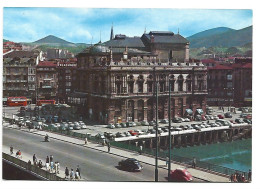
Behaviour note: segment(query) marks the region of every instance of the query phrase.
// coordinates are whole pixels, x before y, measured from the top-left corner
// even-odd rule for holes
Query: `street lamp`
[[[228,111],[230,111],[230,101],[232,96],[233,98],[233,103],[234,101],[234,88],[224,88],[224,89],[226,92],[227,90],[226,95],[230,97],[228,97],[228,103],[229,101],[228,105],[229,103],[228,107]],[[228,95],[229,90],[230,91],[232,92],[232,95]]]

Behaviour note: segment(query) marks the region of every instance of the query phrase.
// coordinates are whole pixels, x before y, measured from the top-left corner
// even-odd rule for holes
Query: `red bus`
[[[7,106],[27,106],[27,98],[25,97],[8,97],[7,100]]]
[[[44,104],[55,104],[55,100],[37,100],[37,106],[42,106]]]

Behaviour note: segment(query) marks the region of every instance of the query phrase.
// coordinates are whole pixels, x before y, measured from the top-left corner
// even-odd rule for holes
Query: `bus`
[[[7,100],[6,104],[8,105],[6,106],[27,106],[27,98],[25,97],[8,97]]]
[[[55,100],[37,100],[37,106],[41,106],[47,104],[55,104]]]

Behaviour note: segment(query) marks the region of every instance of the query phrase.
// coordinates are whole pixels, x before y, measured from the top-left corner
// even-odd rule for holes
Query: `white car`
[[[190,119],[188,118],[184,118],[184,122],[190,122]]]
[[[107,128],[114,129],[115,127],[115,125],[110,123],[110,124],[107,125]]]
[[[81,129],[87,129],[87,126],[84,124],[80,125],[81,127]]]

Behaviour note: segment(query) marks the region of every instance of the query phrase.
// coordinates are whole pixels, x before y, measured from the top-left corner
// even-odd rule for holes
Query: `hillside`
[[[77,46],[73,43],[69,42],[65,40],[52,35],[48,35],[50,36],[47,36],[32,43],[37,44],[43,44],[57,46],[63,45],[64,46]]]
[[[195,34],[187,38],[190,42],[190,48],[196,48],[207,47],[205,48],[214,47],[225,47],[242,46],[249,43],[252,43],[252,26],[250,26],[239,30],[235,30],[228,28],[224,28],[220,29],[216,28],[211,30],[209,30]]]
[[[187,38],[189,41],[198,39],[206,37],[208,37],[219,34],[229,31],[234,31],[233,29],[225,27],[219,27],[217,28],[209,29],[195,34]]]

